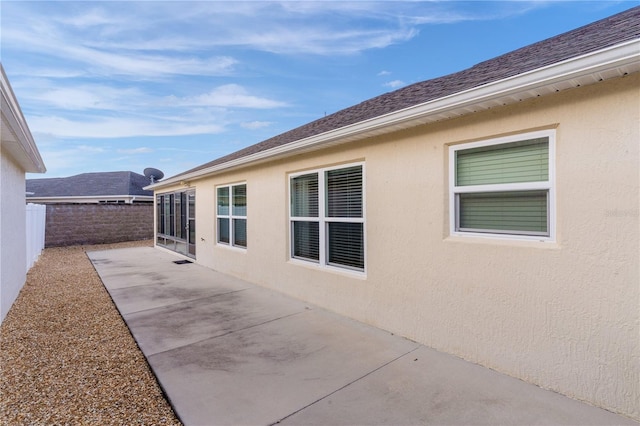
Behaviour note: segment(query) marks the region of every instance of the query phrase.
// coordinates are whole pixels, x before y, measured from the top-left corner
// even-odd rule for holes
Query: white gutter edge
[[[201,177],[213,173],[252,163],[319,145],[325,144],[373,130],[396,125],[463,107],[468,106],[547,85],[594,73],[601,72],[618,67],[640,62],[640,39],[636,39],[537,69],[511,77],[420,104],[404,109],[329,131],[290,143],[196,171],[147,186],[142,189],[151,190]]]
[[[36,202],[38,201],[45,202],[62,201],[69,200],[77,202],[81,200],[95,201],[96,202],[102,200],[126,200],[133,201],[137,199],[140,200],[154,200],[154,195],[119,195],[97,196],[39,196],[27,195],[25,199],[29,202]]]
[[[37,147],[24,116],[3,68],[0,63],[0,82],[2,89],[2,104],[7,106],[9,115],[8,119],[13,118],[17,126],[14,130],[20,144],[26,155],[32,163],[33,168],[25,167],[30,173],[32,169],[35,172],[42,173],[46,172],[46,168]]]

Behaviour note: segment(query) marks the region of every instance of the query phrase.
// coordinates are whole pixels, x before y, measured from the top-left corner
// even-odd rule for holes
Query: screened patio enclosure
[[[195,258],[196,253],[195,236],[196,227],[195,220],[195,190],[190,190],[159,194],[156,196],[157,232],[157,236],[156,241],[158,245],[187,256]]]

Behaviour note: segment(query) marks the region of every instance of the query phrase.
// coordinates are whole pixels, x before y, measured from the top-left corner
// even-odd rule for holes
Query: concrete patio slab
[[[153,309],[246,289],[255,287],[240,280],[202,267],[193,263],[185,264],[174,264],[180,258],[164,253],[165,257],[159,258],[153,256],[158,250],[147,248],[151,253],[130,255],[127,249],[115,250],[120,253],[100,252],[90,252],[90,258],[122,315],[123,314]],[[146,248],[137,248],[138,251]],[[212,280],[216,285],[211,285]],[[107,258],[105,253],[111,256]]]
[[[130,313],[126,314],[126,321],[143,352],[147,355],[151,355],[214,337],[222,336],[229,333],[272,321],[304,311],[305,305],[301,303],[296,303],[277,294],[258,288],[216,294],[199,299],[169,305],[156,309]],[[263,308],[269,305],[269,309]]]
[[[425,347],[421,348],[395,361],[282,421],[281,425],[332,425],[336,424],[383,425],[607,425],[629,422],[607,411],[596,408],[485,368]]]
[[[378,330],[366,330],[345,320],[313,310],[304,312],[167,352],[150,356],[149,361],[154,370],[162,372],[161,380],[166,389],[180,389],[180,396],[171,399],[185,424],[264,425],[272,424],[300,409],[310,405],[331,393],[417,348],[416,344],[403,339],[399,339]]]
[[[527,424],[588,425],[638,424],[631,420],[430,349],[416,343],[195,264],[175,265],[179,256],[152,248],[131,248],[87,253],[144,354],[179,418],[187,425],[269,425],[277,423],[293,425],[392,425],[491,424],[520,425]]]

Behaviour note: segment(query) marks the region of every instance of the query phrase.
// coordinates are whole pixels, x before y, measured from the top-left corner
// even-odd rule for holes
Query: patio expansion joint
[[[379,366],[357,378],[310,403],[289,414],[273,423],[272,422],[269,426],[277,425],[288,418],[312,406],[338,392],[348,387],[361,380],[378,371],[402,358],[410,354],[422,347],[418,345],[414,348],[398,356]]]

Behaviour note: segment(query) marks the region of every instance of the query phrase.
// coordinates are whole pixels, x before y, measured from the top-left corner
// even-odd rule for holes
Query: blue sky
[[[1,33],[1,60],[48,170],[45,175],[29,174],[27,178],[60,177],[87,172],[129,170],[141,173],[145,167],[160,168],[168,177],[375,96],[409,84],[462,70],[482,61],[578,27],[638,5],[638,1],[446,2],[364,2],[334,1],[308,2],[130,1],[126,2],[2,1],[0,5]]]

